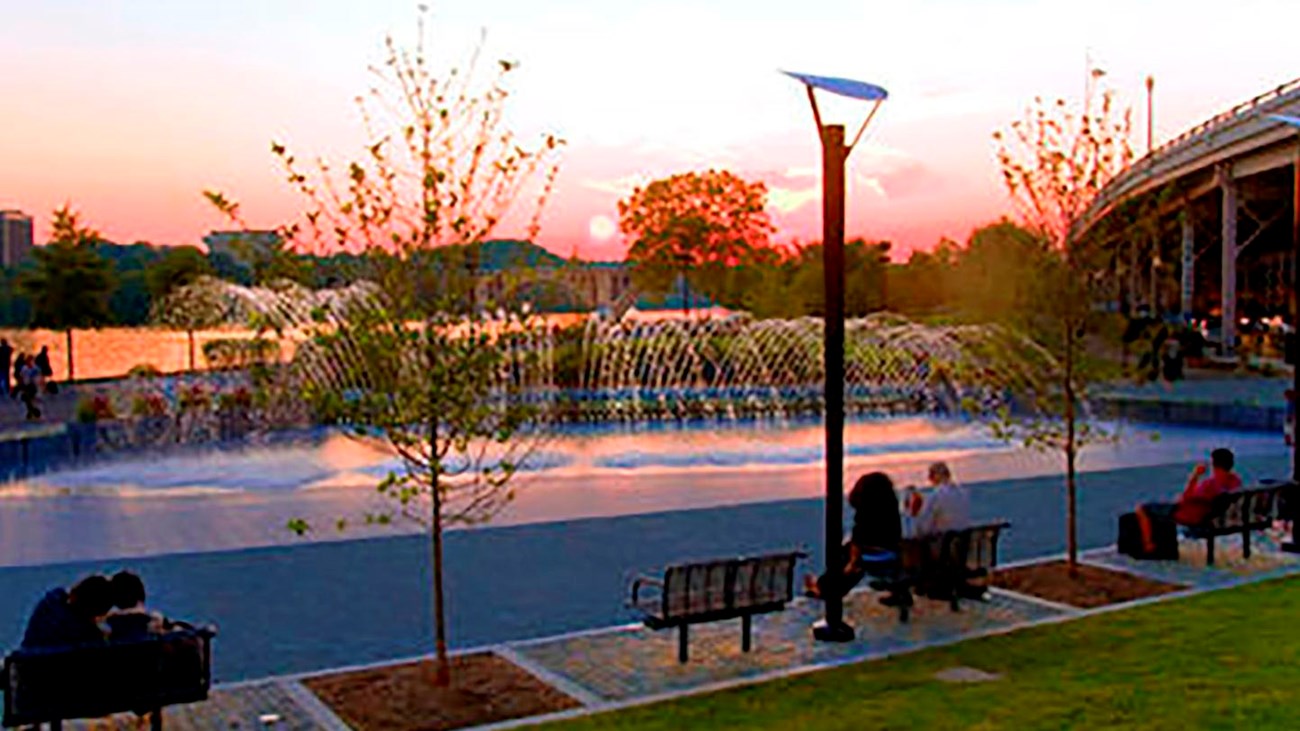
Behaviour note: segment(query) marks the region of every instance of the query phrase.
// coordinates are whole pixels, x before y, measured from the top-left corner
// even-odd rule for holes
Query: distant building
[[[282,238],[278,232],[263,230],[249,230],[245,231],[213,231],[202,239],[211,256],[226,256],[245,263],[251,263],[247,254],[268,253],[283,243]]]
[[[29,254],[33,245],[33,226],[31,217],[16,210],[0,210],[0,266],[9,267],[17,267]]]
[[[621,262],[593,262],[562,259],[528,242],[486,242],[484,262],[479,267],[475,295],[478,301],[500,303],[521,298],[530,301],[541,310],[562,312],[604,310],[615,309],[632,287],[630,273]]]

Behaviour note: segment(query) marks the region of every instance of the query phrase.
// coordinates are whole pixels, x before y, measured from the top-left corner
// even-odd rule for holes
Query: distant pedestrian
[[[1297,407],[1296,400],[1296,392],[1292,389],[1288,389],[1284,392],[1285,406],[1284,433],[1284,441],[1287,446],[1294,446],[1295,442],[1295,432]]]
[[[38,369],[40,373],[40,382],[38,385],[40,389],[48,393],[53,394],[58,391],[53,379],[53,371],[48,350],[48,346],[42,346],[41,350],[35,357],[34,364]]]
[[[22,369],[25,362],[26,354],[18,353],[15,357],[12,370],[13,382],[10,393],[12,398],[16,400],[20,398],[22,394]]]
[[[6,339],[0,338],[0,397],[8,395],[12,390],[11,379],[12,361],[14,353],[13,349]]]
[[[35,358],[31,356],[24,356],[22,366],[20,370],[21,392],[21,399],[26,408],[26,420],[31,421],[37,421],[43,416],[38,404],[39,395],[39,384],[42,377],[39,369],[35,364]]]

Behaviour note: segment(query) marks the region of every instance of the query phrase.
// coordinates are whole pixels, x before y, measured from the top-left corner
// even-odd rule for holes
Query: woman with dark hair
[[[886,576],[896,571],[902,535],[901,519],[898,500],[892,480],[885,473],[873,472],[861,477],[850,491],[848,502],[853,511],[853,523],[851,533],[841,552],[846,562],[840,571],[831,571],[815,579],[811,575],[805,578],[806,593],[811,597],[844,596],[857,585],[866,574]],[[892,603],[896,599],[891,595],[882,601]]]
[[[21,644],[22,648],[44,648],[103,643],[105,637],[99,626],[112,607],[112,595],[109,582],[104,576],[92,575],[80,581],[69,590],[58,588],[49,591],[40,601],[30,616]]]

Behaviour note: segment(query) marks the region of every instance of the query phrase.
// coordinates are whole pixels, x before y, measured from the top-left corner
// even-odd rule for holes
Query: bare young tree
[[[534,239],[557,172],[561,140],[548,134],[532,145],[518,139],[506,123],[507,79],[517,64],[500,60],[484,82],[481,42],[464,67],[440,71],[430,62],[427,11],[422,8],[414,47],[402,47],[390,36],[370,94],[358,98],[367,137],[362,157],[337,168],[320,159],[306,166],[281,142],[271,145],[290,183],[308,203],[302,218],[280,229],[296,251],[364,253],[366,278],[378,285],[371,297],[339,310],[314,312],[310,338],[294,359],[320,416],[362,438],[380,438],[405,466],[379,485],[388,507],[365,515],[367,522],[413,521],[427,531],[431,540],[437,684],[450,682],[445,609],[444,532],[449,523],[487,521],[514,497],[511,481],[544,431],[549,364],[546,327],[525,306],[508,310],[477,295],[480,249],[520,199],[535,194],[527,235]],[[219,193],[208,192],[209,201],[238,221],[238,205]],[[311,527],[297,519],[289,527],[303,533]]]
[[[1073,575],[1078,560],[1076,460],[1081,446],[1110,436],[1081,418],[1080,407],[1086,403],[1089,384],[1099,378],[1099,363],[1088,356],[1087,337],[1106,268],[1105,257],[1094,240],[1084,235],[1084,214],[1105,185],[1133,159],[1130,145],[1131,111],[1119,109],[1109,88],[1093,94],[1093,85],[1104,73],[1093,69],[1082,111],[1073,111],[1063,98],[1048,103],[1039,97],[1028,109],[1025,117],[1012,123],[1009,132],[996,132],[997,155],[1005,183],[1025,227],[1040,238],[1053,254],[1036,278],[1041,286],[1036,314],[1029,326],[1035,336],[1055,357],[1052,388],[1038,395],[1037,411],[1050,417],[1020,424],[1016,431],[1030,446],[1062,452],[1066,462],[1068,564]]]

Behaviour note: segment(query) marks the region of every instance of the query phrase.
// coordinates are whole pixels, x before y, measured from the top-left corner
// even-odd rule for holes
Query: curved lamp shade
[[[1280,114],[1271,114],[1268,115],[1270,119],[1287,124],[1294,127],[1300,127],[1300,117]]]
[[[838,95],[855,99],[871,101],[884,101],[888,96],[888,92],[882,87],[864,82],[841,78],[820,76],[783,71],[787,75],[813,88],[820,89]]]

